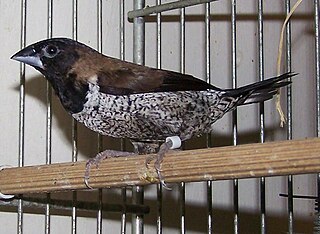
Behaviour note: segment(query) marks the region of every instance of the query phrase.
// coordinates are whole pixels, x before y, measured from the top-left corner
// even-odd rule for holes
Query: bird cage
[[[95,1],[22,0],[18,1],[1,1],[0,6],[0,35],[3,43],[0,62],[2,69],[1,78],[0,165],[0,188],[3,198],[0,202],[0,233],[212,233],[320,233],[319,203],[320,142],[317,138],[320,132],[320,53],[319,30],[319,1],[297,1],[229,0],[192,0],[170,1],[161,0],[107,1],[99,0]],[[28,45],[44,39],[55,37],[67,37],[81,42],[109,56],[151,67],[190,74],[218,87],[231,89],[273,77],[281,73],[292,72],[299,74],[291,78],[292,84],[281,90],[277,97],[268,102],[239,107],[225,116],[215,124],[212,134],[206,134],[184,142],[181,151],[170,152],[165,158],[163,164],[163,173],[170,190],[165,188],[145,170],[145,156],[124,157],[107,159],[102,162],[99,168],[92,168],[90,182],[93,189],[88,189],[83,182],[85,162],[103,149],[132,151],[132,145],[125,139],[116,139],[99,135],[73,120],[62,107],[50,85],[42,75],[30,67],[9,60],[13,54]],[[281,120],[286,120],[281,128]],[[282,119],[279,110],[283,110]]]

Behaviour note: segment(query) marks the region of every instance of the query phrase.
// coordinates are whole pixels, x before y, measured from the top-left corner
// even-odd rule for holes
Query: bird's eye
[[[44,55],[49,58],[52,58],[57,55],[59,51],[57,47],[52,45],[49,45],[45,47],[44,50]]]

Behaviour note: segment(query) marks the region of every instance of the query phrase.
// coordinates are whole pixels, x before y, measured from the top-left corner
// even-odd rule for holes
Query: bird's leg
[[[164,178],[161,173],[161,164],[164,158],[166,153],[171,149],[176,149],[180,147],[181,145],[181,138],[178,136],[171,136],[173,137],[168,137],[164,143],[162,144],[161,145],[156,156],[151,156],[146,159],[146,164],[148,164],[155,158],[156,160],[154,164],[154,167],[158,176],[158,178],[160,182],[163,187],[169,190],[171,190],[171,188],[165,183]]]
[[[123,157],[135,155],[135,153],[119,151],[111,150],[105,150],[105,151],[98,153],[94,158],[90,158],[86,163],[86,167],[84,179],[84,183],[85,183],[87,187],[92,189],[92,187],[90,186],[88,181],[90,176],[90,170],[92,165],[95,165],[97,169],[98,168],[100,164],[104,159],[108,158],[119,157]]]
[[[164,178],[161,173],[161,164],[163,160],[166,153],[171,149],[173,145],[173,141],[170,139],[169,139],[161,145],[158,152],[156,156],[156,160],[154,164],[154,167],[156,171],[161,184],[163,187],[169,190],[171,190],[171,188],[165,183]],[[146,160],[150,162],[150,158]]]

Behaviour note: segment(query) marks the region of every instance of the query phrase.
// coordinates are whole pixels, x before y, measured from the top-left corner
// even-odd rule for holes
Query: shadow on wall
[[[57,96],[53,92],[52,103],[52,109],[53,115],[57,121],[58,127],[63,133],[66,143],[72,145],[72,138],[71,134],[72,130],[71,121],[72,117],[64,110]],[[79,152],[87,157],[91,157],[97,154],[97,133],[94,132],[88,129],[82,124],[78,124],[78,148]],[[41,75],[26,79],[26,87],[25,91],[27,95],[34,97],[46,105],[46,99],[45,95],[46,85],[44,77]],[[228,134],[215,131],[211,138],[212,147],[225,146],[233,144],[232,134]],[[242,132],[238,134],[238,144],[255,143],[259,142],[259,127],[254,131]],[[187,141],[184,148],[187,149],[206,148],[206,136],[200,136]],[[106,146],[110,149],[117,150],[121,150],[121,143],[119,139],[104,136],[104,146]],[[276,123],[274,126],[266,127],[265,132],[266,136],[271,137],[278,131],[285,131],[285,127],[281,129]],[[128,140],[125,143],[125,149],[128,151],[132,151],[132,147]],[[15,88],[18,92],[19,87]]]
[[[200,204],[186,202],[186,226],[187,230],[204,233],[206,232],[207,224],[207,206]],[[174,192],[164,192],[163,207],[163,228],[179,229],[179,200]],[[214,233],[233,233],[233,219],[234,215],[232,207],[228,208],[215,205],[213,209],[213,217]],[[71,119],[61,105],[57,97],[53,96],[53,114],[57,121],[59,127],[65,135],[66,144],[71,144]],[[83,125],[78,125],[79,150],[85,155],[91,156],[95,154],[96,150],[97,134],[87,129]],[[260,233],[260,214],[247,211],[240,210],[239,219],[240,233]],[[46,84],[42,76],[38,76],[26,79],[26,94],[34,97],[45,104],[47,99],[42,97],[44,97]],[[268,214],[266,220],[268,233],[286,233],[288,220],[286,214],[279,216],[279,214]],[[311,233],[313,229],[313,219],[310,215],[309,217],[295,217],[294,222],[295,228],[295,232],[304,233]],[[145,204],[150,207],[150,214],[145,215],[145,224],[152,226],[156,224],[157,216],[157,199],[145,199]],[[104,202],[111,203],[121,204],[122,198],[119,189],[106,189],[104,192]],[[212,140],[215,146],[232,145],[232,135],[214,133]],[[259,137],[259,130],[251,132],[246,132],[239,135],[240,143],[256,142]],[[95,202],[97,197],[96,191],[85,191],[77,193],[80,200]],[[205,136],[190,141],[186,148],[195,148],[206,147],[205,142]],[[66,193],[58,193],[52,194],[53,198],[65,200],[72,200],[72,195],[71,191]],[[108,220],[120,220],[120,214],[116,213],[104,212],[104,218]],[[79,216],[90,217],[96,217],[96,212],[78,211]],[[111,144],[116,149],[120,147],[119,140],[105,138],[109,141],[108,148]],[[57,215],[70,216],[72,212],[52,210],[52,215]],[[266,129],[266,135],[271,134],[280,128],[276,126]],[[43,214],[42,210],[30,208],[23,209],[28,212]],[[16,208],[10,208],[0,207],[0,211],[15,212]],[[129,192],[128,194],[128,202],[131,203]],[[130,215],[128,215],[127,221],[130,222]],[[146,191],[153,187],[147,186]],[[31,195],[34,196],[44,196],[42,195]]]
[[[186,214],[185,220],[186,226],[186,230],[201,233],[207,233],[207,205],[186,202],[185,206]],[[175,191],[169,191],[164,193],[163,208],[163,229],[180,230],[179,203],[174,195]],[[213,233],[224,233],[222,234],[234,233],[233,224],[234,213],[232,207],[224,207],[216,205],[213,208]],[[239,216],[239,233],[260,233],[260,214],[240,209]],[[266,223],[267,233],[288,233],[288,218],[286,214],[267,213],[266,218]],[[311,215],[307,217],[294,217],[294,227],[295,233],[312,233],[314,216]],[[144,223],[146,229],[152,227],[156,228],[157,218],[157,200],[153,199],[145,199],[145,205],[150,206],[150,213],[145,215]],[[118,189],[105,189],[103,197],[104,204],[121,204],[121,196]],[[82,191],[77,193],[79,198],[82,200],[95,202],[98,196],[96,189],[95,191]],[[120,221],[122,215],[119,213],[103,212],[103,219],[107,221]],[[65,216],[69,219],[71,215],[72,211],[66,211],[56,210],[52,208],[49,213],[53,216]],[[77,210],[78,217],[85,217],[96,218],[97,211],[85,211]],[[72,192],[65,192],[52,194],[52,198],[59,197],[64,200],[72,200]],[[44,209],[37,209],[29,207],[24,207],[24,213],[40,214],[44,214]],[[16,212],[16,208],[12,207],[10,208],[0,206],[0,212]],[[127,213],[127,223],[131,223],[131,215]],[[45,195],[35,195],[45,198]],[[151,188],[151,186],[147,186],[146,189]],[[131,203],[129,197],[127,202]]]
[[[59,130],[63,133],[65,140],[66,144],[72,145],[72,117],[65,111],[60,102],[53,90],[52,95],[52,115],[55,119],[57,123]],[[79,154],[83,154],[89,158],[95,156],[97,152],[97,139],[98,134],[88,129],[82,124],[78,124],[78,146]],[[38,75],[33,77],[27,78],[25,82],[26,90],[25,88],[26,95],[28,95],[35,98],[45,106],[47,102],[46,97],[46,80],[42,75]],[[120,150],[120,140],[108,137],[104,137],[104,141],[107,146],[111,149]],[[19,85],[15,89],[19,92]],[[130,148],[129,143],[127,148]],[[41,126],[44,128],[46,126]]]

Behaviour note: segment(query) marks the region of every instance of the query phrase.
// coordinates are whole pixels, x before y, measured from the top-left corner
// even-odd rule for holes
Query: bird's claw
[[[93,158],[89,158],[91,159],[87,160],[85,169],[84,182],[88,189],[93,189],[93,187],[89,185],[90,171],[92,165],[94,164],[96,167],[96,169],[98,169],[100,164],[103,160],[107,158],[118,157],[130,156],[134,155],[134,153],[118,151],[110,150],[106,150],[104,151],[99,153]]]
[[[94,158],[90,158],[92,159],[87,160],[86,164],[86,168],[84,178],[84,182],[87,187],[87,188],[92,189],[94,189],[89,185],[90,171],[91,167],[93,164],[97,167],[95,168],[99,168],[99,163],[103,160],[101,159],[102,160],[97,160],[98,156],[100,159],[100,153]]]
[[[160,161],[159,158],[157,158],[156,163],[155,161],[154,167],[157,173],[159,181],[160,181],[160,183],[164,189],[165,188],[167,190],[172,190],[172,188],[165,182],[164,178],[161,173],[162,171],[161,167],[162,159]]]
[[[145,166],[148,170],[149,168],[149,164],[157,157],[153,155],[152,156],[148,156],[145,161]]]
[[[158,153],[154,156],[153,155],[146,158],[145,164],[147,169],[149,169],[149,164],[150,164],[152,160],[156,159],[155,163],[154,164],[154,168],[156,172],[161,185],[166,189],[168,190],[172,190],[172,188],[168,186],[165,182],[164,178],[161,173],[162,171],[161,166],[163,159],[165,155],[169,150],[172,145],[172,142],[166,142],[161,145]]]
[[[160,183],[164,189],[165,188],[167,190],[172,190],[171,186],[167,185],[167,184],[164,179],[164,178],[161,173],[161,171],[156,168],[157,173],[159,181],[160,181]]]
[[[89,176],[86,176],[85,174],[84,181],[84,182],[87,188],[92,189],[94,188],[89,185],[89,181],[87,180],[89,180]]]

